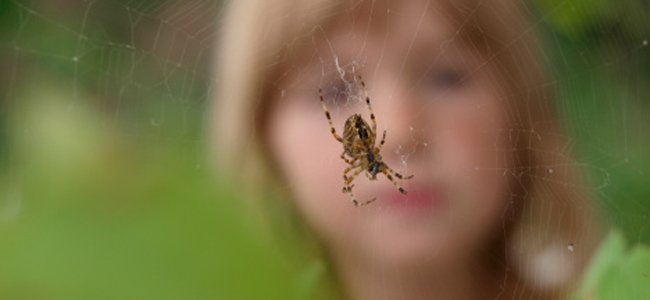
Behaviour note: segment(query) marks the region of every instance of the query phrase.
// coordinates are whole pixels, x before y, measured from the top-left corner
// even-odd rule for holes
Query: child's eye
[[[440,68],[431,70],[425,74],[424,83],[429,88],[433,89],[437,92],[443,91],[449,89],[457,88],[462,86],[466,79],[466,72],[459,70],[451,68]]]
[[[322,92],[323,90],[323,96],[326,103],[337,106],[338,105],[342,106],[348,103],[348,99],[349,97],[346,90],[345,86],[342,84],[330,84],[332,85],[327,85],[323,87]]]

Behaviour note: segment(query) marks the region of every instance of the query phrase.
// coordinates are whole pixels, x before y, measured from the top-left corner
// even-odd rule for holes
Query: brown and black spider
[[[403,180],[412,178],[414,175],[404,176],[388,167],[383,161],[380,152],[385,142],[386,132],[384,129],[381,141],[375,146],[377,134],[376,121],[371,105],[366,86],[361,77],[357,76],[363,90],[365,100],[370,116],[372,127],[362,118],[360,114],[355,114],[351,116],[346,120],[343,131],[343,137],[338,135],[332,123],[330,113],[327,109],[323,95],[322,89],[319,89],[319,97],[329,125],[331,133],[336,140],[343,144],[343,152],[340,157],[349,165],[343,172],[344,185],[342,191],[349,194],[355,206],[361,206],[369,204],[376,200],[375,198],[365,202],[359,202],[352,192],[353,184],[351,184],[356,177],[362,172],[366,171],[366,174],[370,180],[376,180],[377,173],[383,173],[403,195],[408,193],[395,180],[393,176]],[[347,174],[354,170],[354,173],[350,176]]]

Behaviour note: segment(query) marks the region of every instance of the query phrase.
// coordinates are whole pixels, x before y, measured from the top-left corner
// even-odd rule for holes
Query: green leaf
[[[650,299],[650,248],[642,245],[638,245],[622,260],[604,276],[598,287],[597,299]]]
[[[622,232],[618,230],[612,230],[597,252],[592,262],[589,267],[581,287],[576,296],[577,299],[598,299],[602,300],[615,299],[650,299],[650,248],[644,245],[637,245],[630,251],[626,251],[625,242]]]
[[[620,231],[612,230],[601,246],[600,246],[589,267],[582,285],[577,295],[578,299],[585,299],[594,291],[598,284],[609,270],[613,267],[613,265],[623,257],[625,247],[625,243],[623,235]]]

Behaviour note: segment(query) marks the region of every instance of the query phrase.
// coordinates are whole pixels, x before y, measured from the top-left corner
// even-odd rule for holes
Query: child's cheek
[[[353,219],[350,200],[341,192],[342,184],[342,173],[346,166],[339,156],[342,150],[342,146],[331,135],[324,115],[307,110],[288,104],[272,112],[269,124],[269,140],[273,155],[286,178],[287,187],[293,195],[293,200],[303,216],[324,239],[331,239],[335,237],[342,237],[354,227],[349,222]]]
[[[445,130],[439,137],[440,158],[435,160],[443,166],[443,171],[442,175],[449,189],[449,201],[452,212],[465,221],[466,230],[474,232],[468,236],[480,236],[496,222],[507,198],[507,182],[508,174],[504,175],[507,165],[505,156],[508,152],[502,137],[503,126],[497,110],[489,106],[484,106],[480,109],[472,108],[466,108],[464,112],[455,114],[449,113],[445,128],[453,128],[453,130]]]

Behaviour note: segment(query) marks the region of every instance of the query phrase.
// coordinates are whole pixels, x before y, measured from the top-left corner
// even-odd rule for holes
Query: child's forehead
[[[326,31],[336,33],[358,31],[367,32],[367,34],[377,33],[387,37],[393,34],[419,35],[432,37],[443,36],[451,31],[451,20],[453,13],[449,10],[447,5],[443,5],[437,1],[415,0],[417,1],[400,1],[390,2],[390,6],[370,5],[364,5],[357,7],[353,10],[340,11],[332,15],[326,26]]]
[[[443,44],[459,40],[458,32],[462,29],[462,23],[455,21],[448,5],[444,5],[438,1],[392,1],[389,6],[382,1],[383,5],[362,5],[352,10],[341,11],[332,15],[329,21],[321,27],[323,31],[314,31],[314,39],[320,48],[340,48],[339,51],[352,50],[347,48],[364,47],[373,44],[380,44],[396,46],[404,48],[412,47],[416,44],[420,46],[433,46],[438,47]]]
[[[430,8],[413,6],[407,9],[393,12],[375,12],[371,17],[367,14],[358,14],[357,16],[346,14],[331,22],[329,27],[324,27],[322,32],[316,32],[313,37],[311,45],[316,47],[316,55],[322,58],[334,56],[356,60],[372,59],[373,55],[382,56],[384,60],[389,58],[392,54],[403,59],[408,57],[415,58],[422,56],[432,57],[441,52],[445,52],[447,56],[464,53],[474,42],[467,40],[467,36],[458,34],[459,29],[449,22],[447,16],[440,11]]]
[[[335,62],[345,64],[356,62],[362,65],[376,60],[388,65],[395,59],[393,63],[402,64],[408,59],[419,60],[423,63],[422,59],[438,59],[440,54],[444,55],[444,59],[459,60],[468,60],[467,54],[473,54],[475,41],[468,40],[467,35],[459,34],[469,19],[459,20],[458,11],[455,11],[447,0],[416,0],[412,1],[367,1],[362,5],[338,9],[316,25],[303,42],[293,43],[287,48],[292,53],[286,57],[291,58],[282,65],[286,68],[295,69],[333,67]]]

